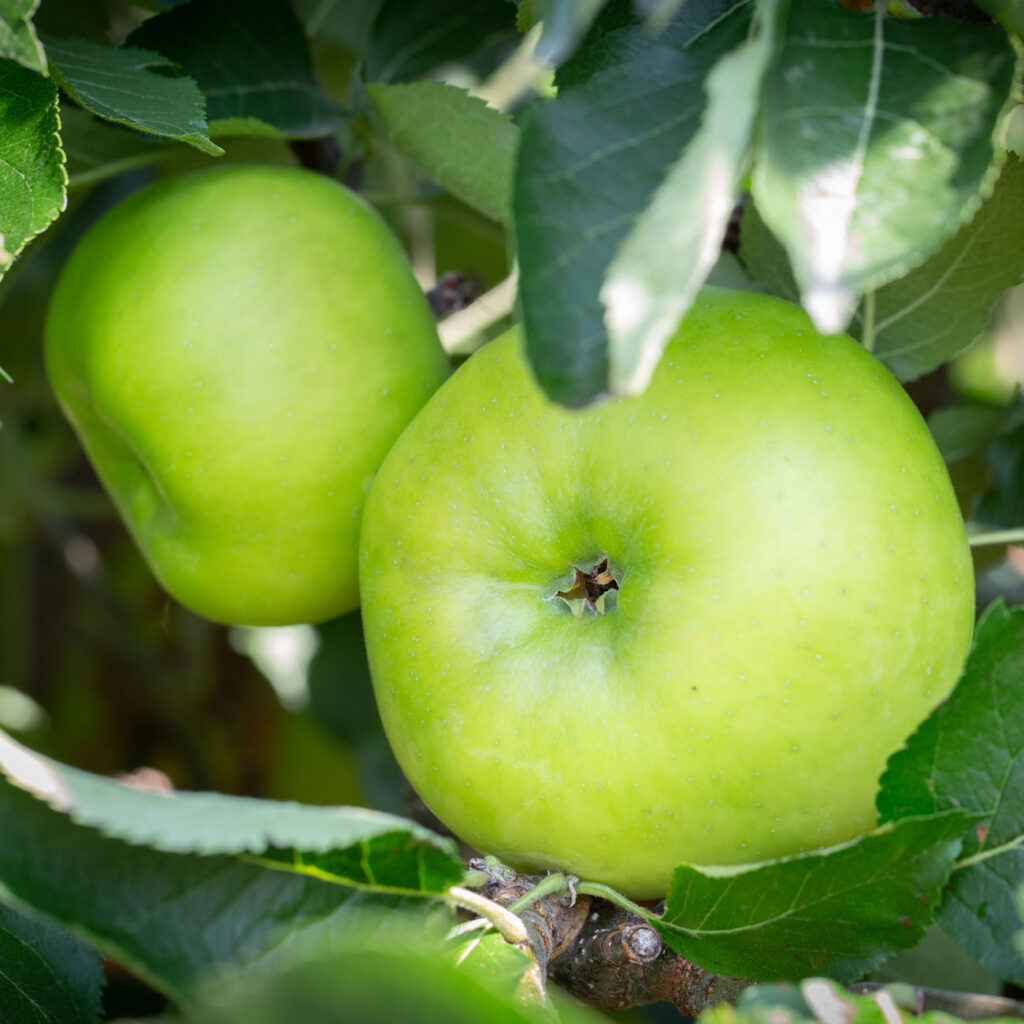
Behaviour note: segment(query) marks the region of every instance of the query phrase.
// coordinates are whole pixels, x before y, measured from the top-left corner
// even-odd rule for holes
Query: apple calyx
[[[576,618],[580,618],[585,607],[597,615],[605,615],[605,595],[610,591],[617,591],[620,585],[609,568],[609,558],[605,555],[588,571],[574,565],[574,580],[567,590],[560,590],[550,596],[564,600]]]

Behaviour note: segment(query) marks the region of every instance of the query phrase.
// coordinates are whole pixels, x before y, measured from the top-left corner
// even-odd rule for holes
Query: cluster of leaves
[[[520,272],[519,310],[537,377],[553,397],[570,405],[643,388],[668,335],[706,279],[801,299],[822,328],[852,330],[903,380],[913,380],[957,356],[984,330],[994,305],[1024,272],[1024,168],[1000,142],[1017,79],[1013,33],[1020,30],[1021,0],[998,4],[1002,24],[934,18],[906,21],[816,0],[687,0],[687,4],[548,0],[514,6],[502,0],[290,4],[282,0],[154,0],[146,18],[135,7],[113,28],[101,4],[0,0],[0,273],[61,214],[70,193],[129,169],[177,159],[189,148],[204,162],[239,138],[341,141],[348,171],[372,145],[393,147],[424,180],[424,201],[443,193],[509,230]],[[414,1004],[425,1019],[531,1021],[550,1015],[515,998],[535,963],[496,935],[449,938],[465,868],[452,843],[400,818],[354,809],[322,809],[225,797],[144,792],[46,760],[0,737],[0,957],[0,1001],[11,1020],[94,1020],[103,987],[99,953],[126,964],[196,1021],[326,1019],[341,1004],[358,1020],[408,1017]],[[959,689],[891,763],[881,786],[878,830],[840,848],[756,866],[714,871],[681,864],[662,910],[635,907],[671,948],[709,970],[767,980],[824,974],[850,982],[919,940],[933,920],[998,976],[1024,984],[1012,894],[1024,883],[1024,711],[1013,693],[1024,670],[1024,612],[995,605],[984,618]],[[977,521],[1009,527],[1024,523],[1024,432],[1019,410],[963,406],[935,414],[931,425],[950,463],[984,461],[995,481],[974,507]],[[536,20],[543,24],[535,53],[558,65],[554,94],[508,115],[433,73],[460,60],[484,77],[501,66]],[[357,60],[337,97],[320,87],[309,37],[318,45],[342,38]],[[762,995],[737,1009],[740,1020],[815,1019],[794,991]],[[720,248],[742,196],[738,261]],[[593,1015],[562,1006],[562,1020]],[[527,60],[527,85],[543,81]]]
[[[528,109],[519,126],[463,89],[424,77],[437,66],[510,43],[515,9],[501,1],[418,6],[383,3],[369,30],[346,110],[322,92],[315,80],[307,41],[293,12],[283,0],[165,3],[115,47],[84,38],[35,33],[28,0],[5,0],[0,20],[0,117],[5,126],[1,229],[5,265],[63,209],[67,181],[62,143],[70,154],[71,178],[87,172],[74,153],[112,154],[114,163],[156,160],[175,139],[214,156],[223,151],[213,139],[248,134],[304,139],[335,135],[358,114],[372,117],[419,171],[465,202],[513,229],[521,274],[520,307],[532,362],[543,385],[557,400],[577,405],[604,393],[642,391],[672,330],[714,268],[735,202],[750,183],[740,254],[755,287],[801,298],[821,329],[852,328],[901,379],[912,379],[952,358],[976,338],[1005,289],[1019,281],[1023,264],[1019,161],[1006,162],[1000,136],[1014,89],[1015,50],[1006,30],[995,24],[889,18],[882,3],[869,15],[815,0],[692,0],[671,18],[666,3],[657,8],[658,33],[623,4],[552,2],[518,9],[520,23],[544,16],[540,53],[565,60],[556,77],[557,98]],[[999,6],[1011,27],[1021,12],[1012,3]]]

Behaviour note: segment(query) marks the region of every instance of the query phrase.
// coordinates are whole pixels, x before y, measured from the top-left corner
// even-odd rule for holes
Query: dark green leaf
[[[37,32],[41,35],[58,38],[69,37],[85,38],[98,43],[104,43],[108,41],[109,18],[105,0],[46,0],[35,13],[34,22]]]
[[[631,0],[615,0],[605,6],[570,59],[557,70],[554,82],[559,90],[578,87],[595,75],[606,72],[612,68],[630,62],[644,45],[647,36],[631,31],[641,24]],[[706,4],[698,5],[697,21],[707,20]],[[731,8],[732,4],[724,0],[721,6],[724,12]],[[699,34],[701,26],[697,25],[692,35]]]
[[[711,269],[708,275],[707,284],[717,287],[743,291],[756,291],[760,290],[754,283],[737,257],[731,251],[723,251]]]
[[[1024,272],[1024,162],[1010,153],[993,190],[970,222],[919,267],[875,291],[874,353],[900,380],[914,379],[948,361],[972,344],[987,326],[994,308],[1008,288],[1018,284]],[[752,201],[745,210],[741,226],[741,255],[749,272],[765,291],[798,302],[799,293],[784,249],[764,223]],[[859,310],[848,330],[858,338],[863,332],[863,310]]]
[[[991,469],[994,480],[993,486],[978,500],[973,515],[978,522],[989,526],[1016,527],[1024,525],[1024,424],[1019,424],[992,443],[984,452],[984,459]]]
[[[1024,37],[1024,0],[977,0],[977,6],[1000,22],[1006,29]]]
[[[748,196],[745,201],[740,227],[740,257],[747,271],[763,292],[795,303],[799,303],[799,289],[794,278],[785,249],[763,221],[752,198]]]
[[[349,748],[355,758],[361,786],[375,807],[396,811],[401,809],[404,780],[386,739],[377,709],[368,665],[360,615],[357,611],[318,626],[319,646],[309,670],[310,713],[340,742]]]
[[[1011,86],[1015,59],[1012,47],[1000,27],[932,17],[911,21],[886,18],[884,3],[868,14],[852,11],[833,0],[792,0],[786,41],[766,84],[760,150],[752,182],[759,212],[787,248],[807,309],[823,332],[843,330],[859,296],[907,273],[954,234],[977,209],[979,198],[991,190],[1000,162],[992,137]]]
[[[911,380],[938,367],[969,347],[986,328],[993,310],[1007,289],[1019,283],[1024,275],[1024,162],[1010,153],[991,195],[986,199],[972,220],[920,267],[876,292],[874,354],[901,380]],[[861,335],[862,318],[859,314],[851,332]]]
[[[39,5],[39,0],[0,0],[0,59],[11,59],[31,70],[45,73],[47,68],[46,57],[35,31],[32,21],[32,17]]]
[[[116,49],[81,39],[54,40],[47,37],[45,41],[52,71],[62,88],[86,109],[103,118],[144,132],[185,142],[211,155],[218,155],[224,152],[209,139],[202,95],[192,78],[168,78],[154,69],[170,67],[172,63],[161,55],[132,47]]]
[[[608,0],[532,0],[535,19],[543,22],[542,34],[535,51],[537,57],[553,64],[560,64],[571,54]]]
[[[131,168],[142,166],[165,159],[175,153],[175,147],[156,136],[134,132],[94,116],[82,108],[67,104],[61,111],[61,126],[63,146],[66,153],[70,189],[98,182]]]
[[[109,837],[171,853],[246,854],[264,858],[268,864],[298,871],[313,871],[346,884],[439,893],[461,878],[462,868],[454,843],[404,819],[358,807],[322,807],[227,796],[215,793],[157,793],[129,787],[114,780],[75,769],[29,751],[0,734],[0,769],[16,782],[45,799],[76,822],[96,829]]]
[[[0,903],[0,1004],[4,1024],[93,1024],[98,1015],[104,978],[100,958],[94,951],[66,932],[23,915]]]
[[[885,821],[959,806],[983,816],[968,837],[940,913],[942,926],[970,953],[1002,977],[1024,983],[1024,965],[1012,950],[1013,937],[1020,927],[1010,896],[1024,883],[1024,702],[1019,699],[1024,678],[1024,608],[1007,609],[1001,600],[990,607],[979,622],[972,651],[957,689],[910,738],[905,749],[892,756],[882,782],[877,805]]]
[[[321,90],[314,78],[308,44],[288,0],[193,0],[148,20],[129,37],[128,43],[158,52],[174,62],[195,79],[206,98],[207,119],[214,134],[274,134],[291,138],[313,138],[331,134],[343,125],[347,114]]]
[[[515,7],[504,0],[435,0],[431,3],[409,3],[405,0],[385,0],[372,27],[366,61],[366,75],[369,81],[400,82],[423,77],[440,64],[467,58],[486,45],[502,39],[515,40]]]
[[[751,36],[712,67],[703,84],[708,100],[701,124],[620,247],[606,273],[601,293],[610,337],[610,381],[612,392],[638,394],[646,387],[666,345],[715,262],[746,171],[749,149],[765,71],[774,52],[781,6],[779,0],[759,0]]]
[[[928,426],[945,461],[951,463],[970,456],[979,454],[993,441],[997,438],[1007,419],[1008,411],[1003,408],[981,405],[948,406],[937,410],[928,417]]]
[[[869,980],[873,982],[912,985],[957,992],[996,995],[1002,992],[1002,982],[986,967],[966,953],[938,924],[934,923],[916,946],[897,954],[871,973]]]
[[[671,947],[708,970],[758,979],[799,978],[822,973],[844,980],[855,980],[897,950],[914,945],[923,935],[937,908],[941,892],[973,818],[960,810],[935,816],[908,819],[884,826],[851,843],[761,865],[706,869],[683,865],[675,871],[664,917],[651,919]]]
[[[368,734],[383,733],[374,698],[360,615],[357,611],[316,626],[319,644],[309,669],[310,708],[316,718],[344,744],[352,745]]]
[[[308,35],[312,38],[324,40],[352,54],[363,54],[368,40],[370,29],[383,0],[297,0],[296,9]]]
[[[4,125],[0,139],[0,276],[4,273],[27,243],[47,228],[65,207],[67,179],[59,131],[57,88],[53,82],[11,61],[0,60],[0,124]]]
[[[350,914],[370,906],[417,905],[428,911],[430,901],[406,900],[341,885],[324,878],[275,870],[228,855],[169,854],[115,839],[82,825],[0,776],[0,883],[20,901],[75,929],[165,993],[182,1000],[199,978],[230,965],[263,965],[295,947],[316,948],[348,926]],[[56,783],[44,775],[35,780],[41,788]]]
[[[511,181],[519,131],[509,118],[463,90],[437,82],[424,81],[399,85],[369,84],[367,90],[393,142],[421,173],[457,197],[494,220],[505,221],[510,215]]]
[[[703,33],[692,34],[692,22],[675,24],[655,39],[642,26],[617,31],[634,34],[630,46],[631,59],[592,76],[576,88],[563,88],[556,99],[536,107],[524,121],[515,178],[513,203],[520,267],[520,297],[529,357],[539,381],[551,397],[568,405],[582,405],[609,388],[608,339],[598,292],[607,267],[637,215],[645,208],[667,168],[698,130],[706,103],[702,83],[711,66],[745,39],[749,21],[747,6],[742,3],[729,15],[721,17],[721,3],[692,1],[684,10],[700,7],[707,16]]]

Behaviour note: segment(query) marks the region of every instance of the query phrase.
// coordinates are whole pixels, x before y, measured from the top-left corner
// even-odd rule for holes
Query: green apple
[[[297,168],[235,166],[161,183],[134,194],[99,221],[76,249],[59,279],[45,327],[48,369],[57,397],[153,571],[171,596],[212,620],[251,624],[279,624],[322,620],[352,609],[358,604],[357,554],[360,517],[373,474],[396,437],[446,376],[447,365],[431,314],[396,239],[367,204],[333,180]]]
[[[368,500],[360,548],[361,595],[370,663],[381,715],[396,757],[428,806],[464,840],[517,866],[566,870],[646,899],[664,895],[675,865],[755,862],[837,843],[874,827],[877,782],[888,758],[957,681],[973,629],[973,577],[965,531],[942,459],[916,409],[886,370],[849,337],[821,337],[799,308],[765,296],[706,289],[674,335],[645,394],[573,412],[548,404],[528,373],[518,337],[508,334],[474,355],[428,403],[384,460]]]

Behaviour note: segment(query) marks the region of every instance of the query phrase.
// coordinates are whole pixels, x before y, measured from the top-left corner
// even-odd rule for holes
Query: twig
[[[1024,1019],[1024,1003],[1005,997],[991,995],[959,992],[909,985],[887,985],[863,982],[849,986],[850,991],[859,994],[872,994],[885,988],[894,996],[898,1005],[914,1014],[930,1011],[943,1011],[966,1021],[982,1020],[999,1017]]]
[[[976,547],[1009,544],[1018,544],[1024,542],[1024,528],[1016,528],[987,532],[981,532],[967,535],[970,547]]]
[[[471,354],[483,340],[483,331],[511,313],[515,302],[517,282],[517,275],[514,270],[506,279],[477,299],[472,304],[448,317],[439,324],[438,330],[442,345],[449,354]]]
[[[621,1009],[661,1001],[673,1003],[683,1016],[695,1018],[712,1005],[736,1001],[743,990],[754,984],[751,980],[709,972],[669,949],[646,917],[629,908],[644,909],[619,896],[615,903],[593,893],[607,888],[584,882],[575,887],[576,899],[571,901],[568,880],[563,875],[522,875],[490,859],[469,861],[475,877],[487,879],[482,886],[485,899],[505,908],[517,907],[540,970],[577,1000],[601,1009]],[[850,987],[850,991],[862,994],[884,993],[879,1005],[904,1021],[900,1011],[910,1015],[937,1009],[969,1021],[999,1017],[1024,1019],[1024,1004],[1012,999],[909,986],[862,983]]]
[[[672,1002],[684,1016],[694,1017],[711,1005],[732,1000],[751,982],[708,972],[665,947],[658,932],[641,916],[626,908],[582,892],[591,886],[579,886],[579,895],[573,902],[565,876],[522,875],[501,866],[474,859],[469,866],[489,876],[483,890],[488,899],[502,906],[521,905],[520,913],[539,964],[546,969],[547,976],[580,1001],[602,1009],[617,1009],[664,1001]],[[538,887],[549,892],[532,900]]]

